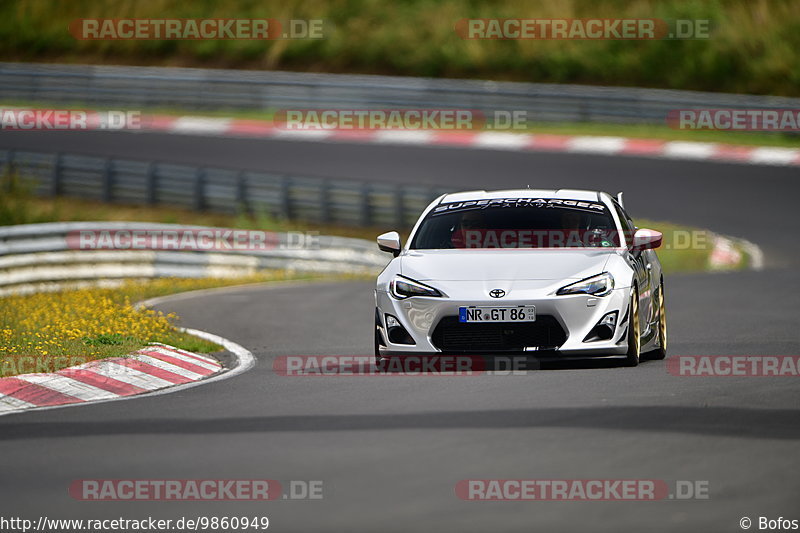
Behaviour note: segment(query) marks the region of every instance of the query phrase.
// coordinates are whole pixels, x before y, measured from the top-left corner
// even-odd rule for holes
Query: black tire
[[[662,360],[666,358],[667,354],[667,326],[666,311],[663,280],[662,278],[658,292],[658,342],[659,346],[649,354],[648,354],[651,359],[658,360]]]
[[[630,367],[635,367],[639,365],[641,358],[641,341],[639,315],[638,296],[638,290],[635,286],[632,290],[631,299],[628,312],[628,349],[624,365]]]

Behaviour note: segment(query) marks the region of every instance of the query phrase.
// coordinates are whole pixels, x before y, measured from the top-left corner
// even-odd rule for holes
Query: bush
[[[616,0],[541,0],[536,2],[449,0],[414,0],[390,2],[371,0],[287,0],[279,3],[237,0],[190,3],[177,0],[154,0],[147,2],[108,0],[24,0],[0,3],[0,52],[6,60],[127,63],[138,64],[392,74],[416,76],[469,77],[523,81],[635,86],[800,96],[800,2],[789,0],[642,0],[627,2]],[[66,31],[70,21],[80,18],[127,18],[131,17],[324,19],[324,40],[236,41],[78,41]],[[456,21],[466,18],[617,18],[710,19],[712,38],[699,40],[641,41],[493,41],[461,40],[454,31]]]

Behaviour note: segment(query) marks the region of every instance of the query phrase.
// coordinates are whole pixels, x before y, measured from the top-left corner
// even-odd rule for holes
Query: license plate
[[[531,322],[535,321],[535,306],[494,307],[467,306],[459,308],[459,322],[465,323],[484,322]]]

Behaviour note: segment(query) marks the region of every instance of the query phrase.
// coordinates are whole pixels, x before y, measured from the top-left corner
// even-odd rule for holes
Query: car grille
[[[456,316],[443,317],[433,332],[432,341],[437,348],[445,352],[515,351],[522,351],[526,348],[553,349],[560,347],[567,339],[565,331],[554,317],[546,315],[539,315],[535,322],[521,323],[461,323]]]

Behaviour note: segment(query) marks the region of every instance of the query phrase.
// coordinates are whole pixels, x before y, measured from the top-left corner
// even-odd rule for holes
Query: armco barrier
[[[525,111],[529,120],[544,122],[604,122],[664,124],[669,110],[689,108],[800,108],[800,99],[792,98],[654,89],[504,82],[363,75],[322,74],[214,69],[12,63],[0,62],[0,98],[9,101],[61,103],[134,109],[145,107],[167,107],[199,110],[210,109],[271,110],[293,108],[450,108],[480,110],[490,113],[496,111]]]
[[[155,161],[105,158],[85,155],[6,150],[0,150],[0,158],[6,173],[13,172],[26,182],[40,195],[62,195],[120,203],[155,205],[159,204],[234,214],[244,212],[263,214],[280,219],[302,220],[327,224],[405,228],[410,227],[424,207],[448,189],[415,185],[382,184],[363,181],[160,163]]]
[[[199,226],[124,222],[73,222],[36,224],[0,227],[0,295],[16,292],[31,292],[57,288],[66,282],[78,282],[130,278],[177,277],[234,277],[252,274],[264,269],[280,268],[304,272],[370,274],[378,272],[391,258],[378,250],[374,244],[366,240],[329,236],[317,236],[309,246],[277,246],[270,250],[212,252],[190,251],[124,250],[79,250],[71,248],[66,237],[69,232],[100,229],[109,230],[133,229],[165,230],[210,229]],[[285,244],[293,238],[289,233],[277,234],[277,243]]]

